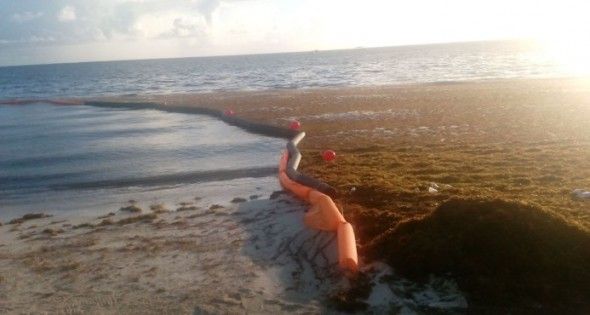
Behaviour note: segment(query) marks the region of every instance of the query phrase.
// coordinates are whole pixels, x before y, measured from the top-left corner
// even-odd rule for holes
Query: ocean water
[[[174,209],[179,201],[190,201],[199,196],[211,202],[228,202],[231,196],[218,196],[226,199],[217,200],[211,194],[241,189],[244,194],[261,194],[276,186],[276,164],[285,140],[250,134],[207,116],[163,112],[155,110],[130,110],[81,106],[57,106],[44,104],[21,106],[0,106],[0,218],[10,218],[29,212],[57,213],[70,211],[91,214],[115,211],[129,199],[135,199],[146,204],[166,201]]]
[[[257,55],[150,60],[102,62],[7,67],[0,67],[0,99],[63,97],[90,97],[94,96],[181,93],[240,90],[258,90],[284,88],[307,88],[331,86],[343,86],[473,80],[504,78],[556,77],[571,76],[571,71],[537,45],[513,41],[505,42],[484,42],[377,48]]]

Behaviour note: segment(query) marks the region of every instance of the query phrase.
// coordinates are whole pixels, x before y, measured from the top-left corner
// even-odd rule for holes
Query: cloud
[[[167,12],[159,12],[155,14],[143,14],[138,17],[132,27],[128,29],[123,36],[132,39],[168,39],[194,37],[205,38],[209,29],[203,16],[189,12],[185,12],[177,10],[171,10]]]
[[[201,0],[197,2],[197,7],[198,9],[204,17],[207,23],[207,24],[211,24],[212,20],[212,15],[214,11],[218,8],[220,4],[220,0]]]
[[[33,20],[38,18],[44,15],[44,13],[42,12],[36,12],[27,11],[19,13],[15,13],[11,16],[11,20],[16,22],[21,23]]]
[[[58,20],[62,22],[66,22],[75,21],[77,18],[76,11],[74,7],[70,6],[66,6],[59,12],[58,16]]]
[[[11,5],[5,5],[9,0],[0,0],[0,64],[17,63],[21,60],[20,52],[36,51],[40,62],[50,59],[44,57],[43,51],[62,51],[63,55],[57,54],[55,58],[66,61],[67,51],[72,51],[73,47],[85,47],[89,52],[84,54],[89,56],[94,48],[103,50],[100,59],[127,59],[137,57],[128,51],[134,48],[159,57],[180,55],[185,56],[199,54],[232,53],[227,47],[233,47],[237,50],[243,43],[249,43],[253,36],[262,38],[269,17],[274,18],[275,13],[269,14],[268,9],[276,6],[268,0],[94,0],[90,1],[58,0],[54,1],[20,0]],[[247,30],[243,36],[229,34],[231,29]],[[252,27],[252,22],[258,26]]]
[[[202,35],[204,27],[199,19],[176,18],[173,22],[173,28],[168,32],[162,34],[162,37],[189,37],[193,36]]]
[[[6,7],[9,19],[4,21],[0,20],[0,44],[7,45],[11,43],[22,45],[28,42],[39,44],[39,42],[30,40],[33,35],[39,38],[53,38],[52,44],[80,44],[92,42],[119,41],[128,41],[150,39],[168,39],[193,37],[201,39],[208,36],[212,36],[213,28],[212,24],[215,14],[225,4],[231,4],[246,1],[240,0],[103,0],[67,2],[72,0],[49,1],[19,0],[23,2],[11,7]],[[42,17],[53,15],[55,19]],[[4,9],[0,0],[0,11]]]

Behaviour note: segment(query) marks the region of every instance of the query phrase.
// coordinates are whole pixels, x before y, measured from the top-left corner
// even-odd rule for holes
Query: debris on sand
[[[210,210],[214,210],[221,209],[225,208],[223,206],[216,204],[214,204],[210,206],[209,209]]]
[[[586,191],[582,189],[576,189],[572,191],[572,196],[574,199],[589,200],[590,200],[590,191]]]
[[[364,311],[370,306],[365,301],[370,295],[373,285],[370,278],[365,273],[358,273],[355,278],[351,279],[351,284],[349,288],[335,292],[328,297],[328,302],[331,307],[338,311],[348,313]]]
[[[166,208],[164,204],[158,203],[160,204],[154,204],[150,205],[150,209],[152,212],[157,214],[162,213],[170,212],[170,210]]]
[[[137,213],[142,212],[142,209],[139,207],[133,204],[125,207],[122,207],[118,210],[124,212]]]
[[[81,223],[83,224],[79,224],[72,227],[73,229],[88,228],[94,228],[95,226],[93,224],[89,223]]]
[[[199,208],[193,205],[195,204],[192,202],[181,202],[177,204],[181,206],[175,210],[178,212],[185,211],[191,211],[196,210]]]
[[[101,216],[98,217],[98,219],[104,219],[115,215],[115,213],[113,212],[109,212],[108,214]]]
[[[269,198],[271,200],[277,199],[279,197],[284,194],[286,194],[286,192],[281,190],[282,191],[276,191],[272,192]]]
[[[242,203],[247,201],[247,199],[239,197],[236,197],[232,199],[231,202],[232,203]]]
[[[98,224],[96,225],[98,226],[103,226],[112,225],[115,223],[112,220],[107,218],[108,219],[104,219]]]
[[[41,213],[32,213],[30,214],[26,214],[20,218],[17,218],[10,221],[9,222],[8,224],[19,224],[29,220],[38,219],[49,217],[51,217],[52,216],[47,214]]]
[[[42,231],[43,234],[46,234],[50,236],[55,236],[59,234],[64,233],[64,230],[62,229],[57,229],[47,228]]]
[[[198,209],[198,207],[194,206],[182,206],[176,209],[177,212],[186,211],[193,211]]]

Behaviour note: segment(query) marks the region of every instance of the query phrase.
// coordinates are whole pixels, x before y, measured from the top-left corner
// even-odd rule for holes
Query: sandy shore
[[[322,313],[332,309],[327,306],[329,297],[350,287],[347,278],[338,271],[335,237],[332,233],[313,231],[303,225],[302,218],[305,207],[299,201],[277,191],[272,197],[243,199],[228,207],[212,206],[204,210],[200,201],[184,204],[181,209],[171,212],[159,206],[136,214],[119,211],[89,220],[48,217],[9,223],[0,228],[0,270],[0,312],[5,313],[132,314],[233,314]],[[408,311],[423,309],[461,310],[467,304],[453,281],[435,279],[423,286],[395,278],[397,280],[376,285],[369,296],[363,298],[371,311],[382,312],[392,308]],[[393,277],[389,268],[381,263],[363,266],[364,272],[372,282],[385,277]]]
[[[277,198],[273,200],[249,200],[230,207],[212,207],[202,210],[199,202],[186,206],[187,210],[161,213],[127,214],[120,211],[113,215],[82,222],[44,218],[2,227],[2,312],[61,313],[192,313],[229,313],[258,312],[271,313],[291,311],[296,313],[320,311],[321,305],[311,299],[320,293],[316,287],[320,281],[333,284],[336,280],[331,265],[335,263],[332,236],[307,230],[295,219],[302,214],[301,206],[288,199]],[[303,265],[309,262],[313,262],[313,268]],[[301,274],[314,270],[314,275]]]
[[[222,109],[232,108],[240,117],[285,127],[293,119],[299,120],[308,135],[301,145],[303,152],[302,171],[330,183],[342,192],[337,201],[355,227],[366,274],[373,289],[358,292],[361,309],[405,311],[462,310],[468,305],[474,310],[502,312],[515,309],[533,310],[566,309],[575,313],[590,308],[584,297],[590,278],[580,263],[590,256],[581,244],[590,244],[590,202],[571,198],[573,188],[590,189],[590,103],[590,82],[585,80],[539,79],[395,86],[149,96],[113,98],[107,100],[144,101]],[[332,236],[307,230],[300,224],[305,206],[285,195],[276,199],[254,200],[217,211],[167,213],[125,225],[120,214],[110,218],[115,224],[89,228],[73,228],[77,223],[51,223],[52,218],[2,226],[0,308],[3,312],[46,311],[112,313],[120,312],[189,313],[196,309],[196,313],[244,313],[324,312],[331,297],[351,288],[345,277],[333,271]],[[454,220],[462,224],[442,226],[443,235],[430,230],[450,207],[467,211]],[[318,153],[330,148],[338,152],[336,163],[325,164]],[[514,258],[511,244],[530,247],[530,254]],[[487,217],[473,218],[471,209],[490,209]],[[375,261],[386,261],[396,268],[396,274],[383,265],[366,264]],[[476,232],[500,236],[501,246]],[[528,272],[509,269],[513,266],[538,266]],[[476,222],[483,222],[477,232],[462,230]],[[477,250],[465,251],[474,247],[462,241],[477,238]],[[430,278],[430,274],[454,275],[450,278]],[[563,279],[539,275],[563,273]],[[461,266],[461,278],[451,266]],[[362,287],[362,280],[356,279],[353,288]],[[535,235],[536,239],[521,239],[521,235]],[[457,290],[455,279],[467,298]],[[544,287],[542,291],[528,290],[533,287]],[[555,291],[571,296],[569,301]],[[103,219],[88,222],[97,226]]]

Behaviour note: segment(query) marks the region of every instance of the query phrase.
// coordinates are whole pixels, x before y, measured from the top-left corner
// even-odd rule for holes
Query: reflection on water
[[[97,199],[108,199],[114,194],[150,191],[152,196],[159,190],[213,181],[220,182],[274,175],[278,152],[285,145],[283,140],[250,134],[209,117],[204,116],[162,112],[154,110],[131,110],[98,108],[87,106],[70,106],[64,107],[40,104],[25,106],[0,106],[0,212],[0,216],[5,217],[7,213],[43,210],[58,211],[72,208],[72,199],[76,199],[76,207],[84,206],[84,198],[90,203],[95,203]]]

